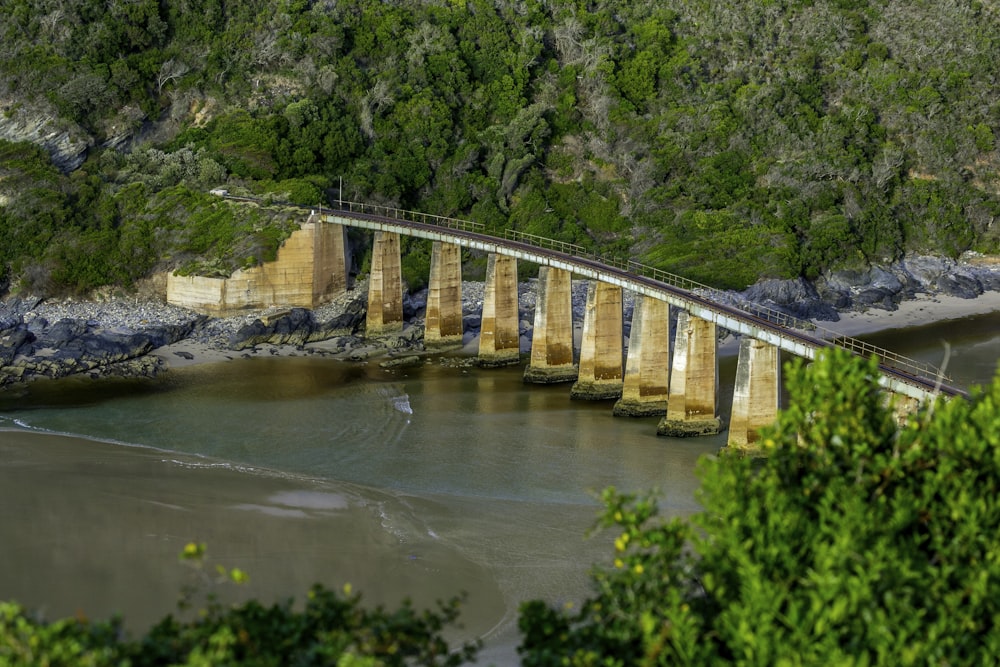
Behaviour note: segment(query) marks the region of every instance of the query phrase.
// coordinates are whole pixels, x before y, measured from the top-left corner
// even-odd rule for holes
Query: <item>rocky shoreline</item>
[[[157,300],[119,297],[94,301],[13,297],[0,304],[0,388],[36,379],[83,375],[90,377],[154,377],[169,366],[277,352],[274,346],[300,353],[317,354],[355,361],[386,357],[385,366],[397,365],[424,352],[422,315],[427,291],[407,296],[404,301],[405,328],[401,335],[369,340],[363,336],[368,284],[359,280],[348,293],[317,309],[281,308],[242,312],[224,317],[207,316]],[[962,262],[930,257],[913,257],[890,266],[832,273],[813,283],[803,280],[763,280],[741,293],[727,293],[732,302],[751,301],[804,319],[838,321],[841,314],[872,309],[895,310],[900,302],[925,294],[974,299],[985,292],[1000,291],[1000,263],[988,258],[968,258]],[[472,363],[483,301],[483,283],[463,283],[463,310],[465,314],[465,357]],[[535,301],[534,280],[519,285],[521,351],[529,351]],[[575,280],[573,291],[574,320],[580,325],[586,298],[586,282]],[[633,296],[626,292],[624,329],[627,337]]]

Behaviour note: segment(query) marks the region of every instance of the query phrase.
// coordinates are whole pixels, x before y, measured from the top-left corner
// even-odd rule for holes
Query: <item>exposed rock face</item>
[[[942,294],[964,298],[975,298],[984,292],[1000,289],[1000,271],[995,267],[974,265],[940,257],[913,255],[886,267],[875,266],[862,270],[845,270],[833,272],[816,281],[816,291],[823,300],[839,309],[863,309],[872,307],[895,310],[899,302],[918,293]]]
[[[163,362],[147,353],[158,347],[178,341],[191,333],[192,326],[172,325],[155,326],[139,331],[103,329],[95,323],[65,318],[50,326],[43,320],[35,320],[30,326],[25,324],[21,315],[7,310],[0,319],[0,386],[38,377],[58,378],[76,374],[87,374],[94,377],[105,376],[155,376]]]
[[[344,313],[324,322],[317,321],[313,311],[302,308],[294,308],[262,319],[258,319],[240,329],[230,338],[230,347],[235,350],[243,350],[264,343],[279,345],[297,345],[344,336],[352,336],[364,325],[366,308],[361,300],[350,302]]]
[[[50,154],[52,162],[64,173],[68,173],[80,167],[86,158],[87,149],[93,144],[93,139],[81,128],[75,124],[42,111],[28,109],[13,105],[10,101],[0,100],[0,138],[13,142],[30,142],[42,147]]]
[[[744,299],[788,314],[801,319],[813,319],[831,321],[840,320],[835,306],[823,300],[814,285],[802,278],[789,280],[766,279],[753,285],[742,293]]]

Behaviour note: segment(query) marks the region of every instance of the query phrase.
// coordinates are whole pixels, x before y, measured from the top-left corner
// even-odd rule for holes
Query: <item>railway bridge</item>
[[[728,442],[733,447],[754,448],[761,428],[774,422],[780,402],[780,351],[809,359],[825,348],[840,347],[860,356],[879,358],[879,384],[893,397],[895,409],[905,411],[938,395],[954,396],[963,392],[950,386],[937,368],[835,333],[817,325],[631,260],[596,256],[580,246],[507,229],[494,232],[480,223],[365,203],[336,201],[331,209],[306,209],[311,227],[322,230],[312,252],[322,254],[327,275],[312,277],[327,290],[345,288],[347,283],[346,227],[374,231],[366,327],[370,337],[403,331],[400,235],[419,237],[433,241],[425,322],[425,343],[429,348],[461,345],[463,334],[461,248],[475,249],[489,255],[477,362],[484,367],[520,364],[520,335],[518,321],[517,260],[529,261],[540,266],[530,359],[523,375],[526,383],[572,382],[571,397],[583,400],[614,400],[616,416],[662,416],[657,432],[663,435],[682,436],[720,433],[723,427],[718,410],[717,331],[719,327],[741,335]],[[579,354],[574,353],[571,277],[590,279]],[[623,289],[636,295],[627,350],[623,339]],[[669,342],[670,307],[677,310],[673,346]]]

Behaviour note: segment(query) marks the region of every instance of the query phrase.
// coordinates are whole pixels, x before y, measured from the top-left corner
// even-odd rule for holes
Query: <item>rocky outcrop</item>
[[[964,298],[974,298],[986,291],[1000,290],[1000,265],[955,260],[933,256],[913,255],[887,266],[873,266],[865,268],[838,270],[822,276],[813,283],[801,278],[790,280],[762,280],[739,294],[738,298],[770,307],[803,319],[838,321],[837,311],[864,310],[871,308],[895,310],[901,301],[912,298],[920,293],[949,295]]]
[[[66,120],[40,110],[33,110],[0,100],[0,138],[12,142],[28,142],[38,145],[48,152],[53,163],[64,173],[68,173],[80,167],[86,158],[87,151],[93,143],[93,138],[77,125]]]
[[[797,318],[831,321],[840,320],[835,306],[823,299],[813,284],[802,278],[788,280],[767,279],[756,283],[740,294],[743,299],[790,315]]]
[[[357,300],[350,303],[343,313],[325,321],[318,321],[313,311],[302,308],[294,308],[257,319],[239,329],[230,339],[230,348],[236,350],[242,350],[264,344],[301,346],[307,343],[339,337],[353,336],[363,327],[366,312],[364,302]]]
[[[148,353],[157,348],[183,339],[191,333],[193,325],[167,325],[153,326],[140,331],[103,329],[97,323],[65,318],[51,325],[43,319],[37,318],[27,325],[21,315],[7,308],[0,320],[0,368],[0,386],[11,384],[40,377],[56,378],[84,374],[92,377],[119,376],[152,377],[161,369],[162,361]]]
[[[871,307],[894,310],[900,301],[913,297],[918,293],[939,294],[971,299],[985,292],[1000,289],[1000,267],[932,256],[912,255],[888,266],[873,266],[865,269],[836,271],[820,278],[816,283],[816,290],[823,300],[841,310],[863,310]]]

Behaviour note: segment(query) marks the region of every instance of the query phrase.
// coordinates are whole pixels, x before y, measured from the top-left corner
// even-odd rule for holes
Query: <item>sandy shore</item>
[[[953,296],[921,294],[915,298],[901,302],[895,311],[872,309],[862,312],[841,313],[841,319],[837,322],[816,321],[817,326],[834,332],[840,335],[857,336],[878,331],[914,327],[939,322],[958,319],[1000,311],[1000,292],[986,292],[974,299],[965,299]]]

